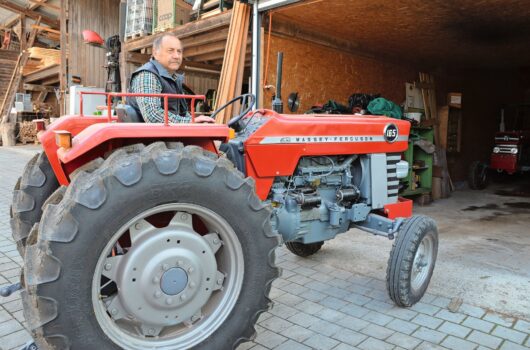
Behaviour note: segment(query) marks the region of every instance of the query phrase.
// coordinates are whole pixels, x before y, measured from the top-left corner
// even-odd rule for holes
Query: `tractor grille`
[[[397,164],[401,159],[401,153],[388,153],[387,156],[387,190],[388,202],[392,203],[393,202],[397,202],[398,197],[399,185],[399,180],[397,177]]]

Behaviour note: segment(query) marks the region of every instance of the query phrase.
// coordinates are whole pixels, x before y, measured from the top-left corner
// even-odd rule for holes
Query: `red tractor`
[[[475,161],[470,165],[468,177],[468,182],[470,189],[479,190],[486,188],[489,182],[489,170],[495,171],[495,173],[512,175],[516,173],[521,173],[530,171],[530,105],[517,105],[515,109],[513,127],[512,131],[500,131],[495,134],[495,141],[490,158],[489,164],[479,161]]]
[[[275,250],[281,239],[292,253],[304,257],[316,253],[326,241],[354,227],[395,240],[388,263],[387,284],[390,297],[398,306],[411,306],[423,296],[434,269],[438,244],[436,223],[426,216],[412,216],[412,202],[398,197],[399,178],[406,175],[409,165],[400,158],[406,148],[410,126],[408,122],[380,116],[283,115],[269,110],[250,110],[255,100],[251,94],[236,98],[222,107],[243,100],[246,107],[226,125],[196,123],[171,125],[167,121],[167,98],[179,98],[202,99],[203,96],[153,95],[166,100],[166,122],[162,124],[144,124],[121,107],[106,116],[75,115],[62,117],[39,135],[44,150],[30,161],[15,188],[12,209],[13,235],[26,261],[22,278],[24,314],[35,340],[42,349],[231,349],[255,336],[254,326],[260,314],[272,306],[268,294],[279,271],[275,264]],[[113,98],[125,95],[109,93],[109,107]]]

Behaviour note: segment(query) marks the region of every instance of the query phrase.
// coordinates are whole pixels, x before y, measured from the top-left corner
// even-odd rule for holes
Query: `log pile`
[[[24,121],[19,123],[19,139],[23,144],[30,143],[35,143],[37,140],[36,135],[37,137],[37,131],[35,123],[28,121]]]

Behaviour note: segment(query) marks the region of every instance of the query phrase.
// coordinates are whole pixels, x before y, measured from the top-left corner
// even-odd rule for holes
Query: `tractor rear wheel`
[[[314,254],[320,250],[324,243],[324,241],[319,242],[305,244],[300,242],[286,242],[285,244],[287,249],[293,253],[294,254],[301,257],[306,257],[310,256]]]
[[[18,180],[13,192],[13,199],[10,212],[11,216],[11,221],[12,235],[21,256],[24,257],[24,252],[27,238],[34,224],[39,222],[42,215],[42,208],[45,202],[48,198],[59,186],[57,179],[45,153],[40,151],[26,164],[23,174]]]
[[[468,183],[469,187],[473,190],[481,190],[486,188],[489,182],[488,173],[488,166],[484,163],[479,161],[475,161],[471,163],[468,172]]]
[[[114,152],[92,173],[82,171],[73,179],[60,203],[46,206],[40,225],[36,244],[27,248],[25,269],[26,291],[23,295],[24,313],[36,341],[41,349],[188,349],[231,349],[254,337],[257,318],[272,305],[268,296],[272,281],[280,274],[274,263],[275,250],[280,240],[270,227],[270,209],[256,196],[253,180],[243,178],[228,160],[220,158],[195,146],[157,142],[148,146]]]
[[[413,305],[422,298],[429,284],[434,269],[437,256],[438,246],[438,234],[436,224],[431,218],[424,216],[413,216],[403,223],[393,244],[388,263],[387,270],[387,289],[390,297],[398,306],[409,307]]]

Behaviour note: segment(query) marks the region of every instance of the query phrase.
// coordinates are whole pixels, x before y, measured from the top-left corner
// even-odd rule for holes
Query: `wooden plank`
[[[31,4],[29,7],[30,10],[35,10],[48,1],[49,0],[42,0],[42,2],[38,3]],[[15,18],[11,20],[6,22],[5,26],[9,28],[11,27],[19,20],[20,16],[16,16]]]
[[[59,34],[62,32],[58,30],[57,30],[47,27],[35,25],[32,25],[32,28],[35,28],[41,31],[47,31],[52,33]]]
[[[55,5],[49,4],[44,1],[34,0],[27,0],[32,3],[37,4],[40,6],[45,7],[56,10],[56,11],[60,11],[61,9],[61,8]]]
[[[207,54],[214,52],[222,51],[225,49],[226,43],[225,41],[221,41],[217,42],[194,47],[190,48],[185,48],[185,55],[187,58],[191,58],[195,56],[199,56]]]
[[[24,77],[24,82],[26,83],[30,83],[46,79],[50,77],[55,75],[59,75],[61,70],[60,65],[54,65],[40,69],[25,76]]]
[[[11,11],[19,14],[23,14],[28,17],[35,19],[41,18],[41,22],[49,25],[54,28],[59,28],[59,21],[47,16],[33,10],[27,9],[15,4],[8,0],[0,0],[0,6]]]
[[[171,30],[135,40],[132,40],[126,43],[123,48],[124,51],[135,51],[152,46],[152,42],[157,38],[164,35],[166,33],[172,33],[184,41],[184,38],[225,27],[230,23],[230,19],[232,15],[232,11],[228,11],[224,13],[214,17],[203,20],[188,23]]]
[[[23,85],[23,90],[32,91],[42,91],[53,92],[55,88],[48,86],[25,83]]]
[[[439,125],[439,139],[440,145],[443,149],[447,149],[448,124],[449,116],[449,107],[447,106],[443,106],[438,109]]]

